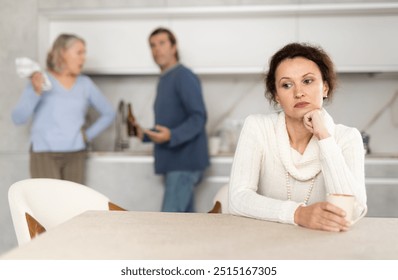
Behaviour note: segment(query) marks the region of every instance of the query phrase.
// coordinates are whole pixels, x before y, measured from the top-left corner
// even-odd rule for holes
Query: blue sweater
[[[94,138],[111,124],[115,116],[115,112],[112,106],[88,76],[82,75],[78,76],[75,83],[71,89],[66,90],[51,74],[47,74],[52,84],[52,89],[48,91],[44,91],[40,96],[35,93],[32,85],[30,82],[24,90],[18,103],[12,113],[12,118],[15,124],[24,124],[33,116],[33,121],[31,129],[31,138],[32,148],[34,152],[71,152],[85,149],[85,144],[81,130],[85,123],[85,119],[88,108],[91,106],[101,115],[86,131],[87,138],[90,142]]]
[[[209,160],[207,138],[205,128],[207,117],[200,81],[197,76],[188,69],[182,65],[178,65],[167,71],[160,77],[157,88],[157,94],[154,105],[155,119],[155,123],[167,127],[171,130],[171,140],[162,144],[155,144],[154,154],[155,158],[155,174],[163,174],[172,171],[203,171],[209,164]],[[148,140],[147,136],[144,140]]]

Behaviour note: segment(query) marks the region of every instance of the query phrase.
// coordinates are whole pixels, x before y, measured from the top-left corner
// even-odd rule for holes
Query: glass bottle
[[[135,118],[132,111],[132,107],[131,103],[128,103],[128,107],[127,124],[127,130],[128,136],[132,137],[133,136],[137,136],[137,129],[135,123]]]

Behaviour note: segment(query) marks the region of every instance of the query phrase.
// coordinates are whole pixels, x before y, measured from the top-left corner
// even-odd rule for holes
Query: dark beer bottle
[[[132,107],[131,103],[128,103],[128,107],[127,124],[127,132],[130,137],[135,136],[137,136],[137,129],[135,123],[135,118],[132,111]]]

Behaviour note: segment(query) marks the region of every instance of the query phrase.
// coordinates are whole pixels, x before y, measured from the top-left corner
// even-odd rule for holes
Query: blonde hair
[[[66,50],[70,47],[76,42],[79,41],[85,44],[85,41],[81,38],[76,35],[72,34],[60,34],[54,42],[52,47],[50,51],[48,52],[46,64],[49,71],[50,70],[58,73],[62,72],[64,66],[64,62],[62,56],[62,51]]]

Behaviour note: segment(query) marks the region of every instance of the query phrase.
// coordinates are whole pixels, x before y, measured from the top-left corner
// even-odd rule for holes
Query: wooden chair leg
[[[207,213],[215,214],[219,214],[222,213],[222,206],[220,202],[219,201],[216,201],[215,205],[214,203],[214,207]]]
[[[30,215],[27,213],[25,213],[26,220],[28,225],[29,231],[30,236],[32,239],[38,235],[46,231],[46,229],[35,219]]]
[[[108,206],[110,211],[126,211],[126,210],[119,206],[111,202],[108,202]]]

